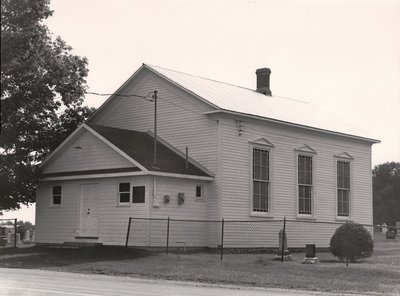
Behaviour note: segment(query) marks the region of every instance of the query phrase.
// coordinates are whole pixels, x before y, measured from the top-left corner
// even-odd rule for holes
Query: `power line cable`
[[[116,94],[118,93],[110,94],[94,92],[85,92],[86,94],[90,94],[100,96],[109,96],[128,97],[137,97],[143,99],[147,101],[153,102],[153,98],[150,99],[148,98],[151,93],[153,93],[153,91],[151,91],[145,96],[134,94]],[[192,113],[203,117],[205,114],[200,113],[182,106],[182,105],[177,104],[172,102],[168,99],[167,98],[158,96],[158,99],[160,99],[168,104],[173,105],[177,107],[185,110]],[[218,121],[217,120],[210,118],[211,119],[214,121]]]
[[[183,107],[182,105],[176,104],[172,102],[165,98],[159,97],[157,98],[161,98],[161,101],[163,101],[169,104],[173,105],[177,107],[193,113],[195,114],[203,117],[206,116],[205,114],[197,112],[187,108]],[[212,120],[217,122],[218,121],[214,119],[210,117],[208,117]]]
[[[148,101],[152,101],[152,99],[149,99],[147,98],[151,92],[150,92],[145,96],[133,94],[116,94],[118,93],[110,94],[103,93],[91,92],[86,92],[84,93],[93,95],[102,96],[110,96],[127,97],[136,97],[147,100]]]

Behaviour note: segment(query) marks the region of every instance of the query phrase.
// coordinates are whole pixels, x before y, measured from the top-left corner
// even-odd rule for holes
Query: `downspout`
[[[157,191],[156,186],[157,188],[157,182],[156,178],[157,178],[154,174],[153,179],[153,184],[152,201],[152,207],[158,208],[159,206],[159,204],[157,200]]]

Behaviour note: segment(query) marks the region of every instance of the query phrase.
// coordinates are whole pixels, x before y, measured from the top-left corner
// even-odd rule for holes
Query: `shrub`
[[[346,223],[337,228],[335,232],[330,241],[330,250],[333,255],[337,257],[341,260],[348,259],[353,262],[357,259],[362,258],[367,258],[371,256],[373,251],[373,241],[371,235],[367,229],[360,224],[356,223]]]

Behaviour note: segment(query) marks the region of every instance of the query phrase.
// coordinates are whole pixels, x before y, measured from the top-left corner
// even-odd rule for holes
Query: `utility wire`
[[[153,93],[153,91],[151,91],[145,96],[144,96],[133,94],[125,94],[127,95],[121,94],[115,94],[117,93],[111,94],[106,94],[94,92],[86,92],[86,94],[90,94],[100,96],[110,96],[129,97],[137,97],[143,99],[147,101],[153,102],[153,101],[152,97],[151,99],[148,98],[151,93]],[[192,113],[203,117],[205,115],[201,113],[200,113],[182,106],[182,105],[177,104],[172,102],[164,97],[162,97],[158,96],[159,101],[162,101],[167,103],[168,104],[173,105],[177,107],[185,110]],[[213,119],[211,119],[215,121],[217,120]]]
[[[148,101],[152,101],[152,99],[149,99],[147,98],[148,96],[151,92],[145,96],[138,95],[134,94],[125,94],[127,95],[122,94],[118,94],[116,93],[112,94],[108,94],[93,92],[86,92],[84,93],[93,95],[102,96],[110,96],[127,97],[136,97],[144,99]]]
[[[185,110],[193,113],[197,115],[204,116],[204,114],[200,113],[195,111],[182,106],[182,105],[177,104],[172,102],[167,99],[162,97],[157,97],[159,98],[163,101],[167,103],[175,106]]]

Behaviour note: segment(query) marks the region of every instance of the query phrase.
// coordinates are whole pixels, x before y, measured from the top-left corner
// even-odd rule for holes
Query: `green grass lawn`
[[[18,249],[17,254],[10,250],[0,250],[0,267],[40,268],[81,273],[95,273],[150,278],[155,278],[190,281],[207,283],[302,289],[306,290],[365,293],[367,292],[400,294],[400,266],[389,262],[379,263],[369,262],[368,259],[363,262],[352,264],[347,268],[344,263],[340,263],[328,253],[317,254],[320,260],[320,264],[312,265],[301,264],[305,254],[292,254],[293,260],[282,263],[274,260],[275,254],[224,254],[224,260],[220,261],[219,254],[211,253],[158,254],[132,249],[126,249],[118,247],[100,247],[75,249],[45,248],[34,247],[27,249]],[[28,252],[34,253],[29,257]]]

